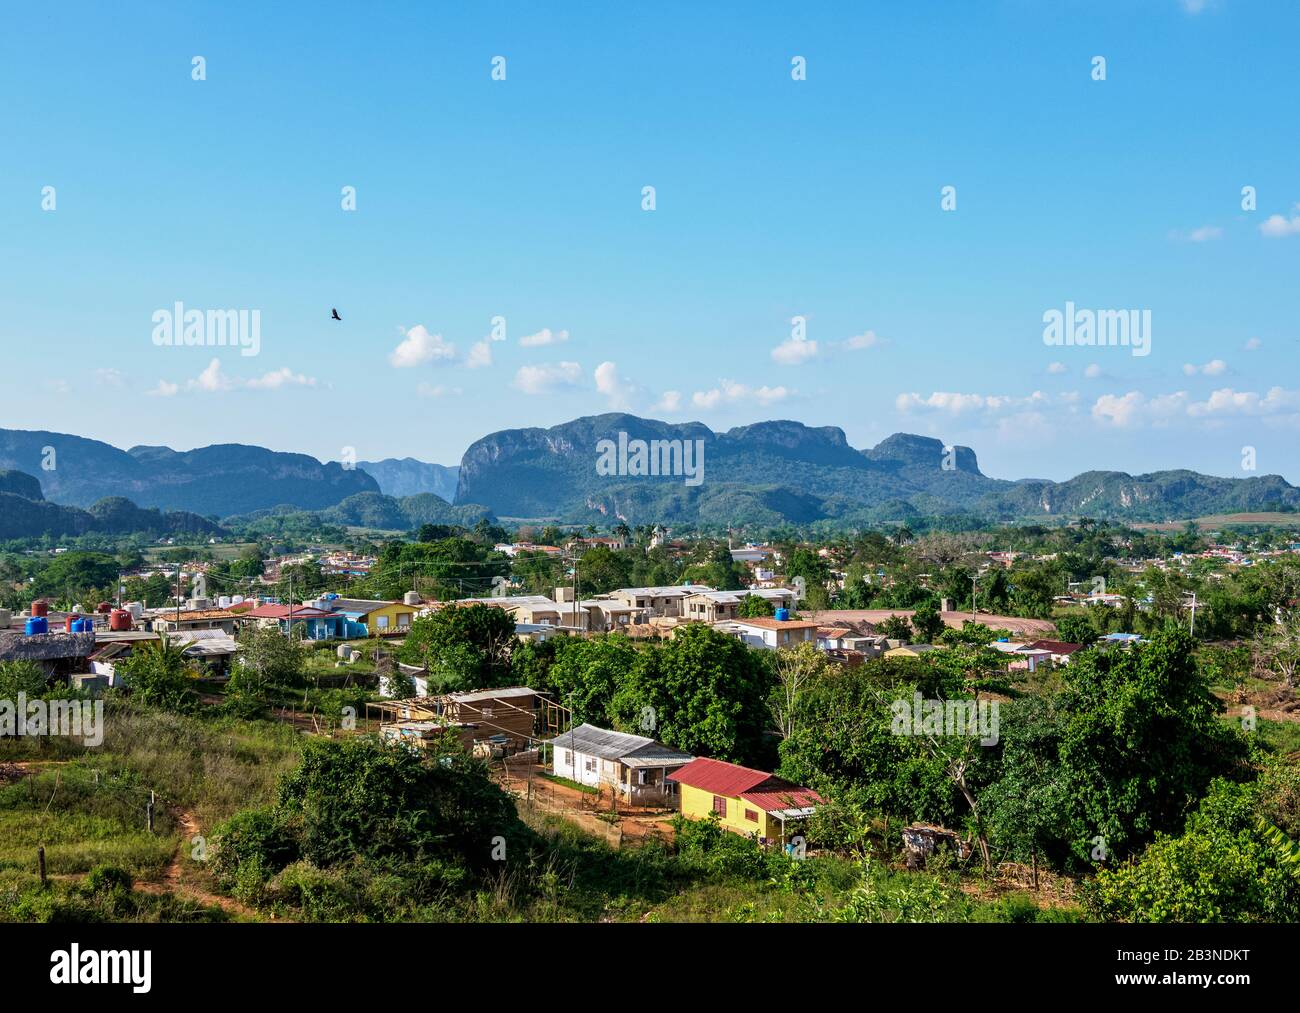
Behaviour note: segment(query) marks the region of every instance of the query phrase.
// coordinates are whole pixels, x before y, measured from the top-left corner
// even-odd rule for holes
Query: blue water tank
[[[790,617],[790,613],[788,609],[784,608],[778,608],[775,613],[775,619],[778,621],[788,621]]]
[[[25,631],[27,635],[45,634],[48,633],[48,620],[44,617],[34,617],[26,620],[25,627]]]
[[[93,632],[93,620],[87,619],[81,619],[73,621],[73,632],[78,633]]]

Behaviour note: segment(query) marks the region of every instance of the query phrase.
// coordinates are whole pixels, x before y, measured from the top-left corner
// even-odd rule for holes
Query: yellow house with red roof
[[[730,831],[748,836],[756,836],[762,842],[784,846],[798,831],[798,827],[824,800],[814,791],[791,783],[769,773],[709,758],[697,758],[668,776],[679,785],[680,812],[689,819],[706,819],[712,814],[716,814],[722,826]]]

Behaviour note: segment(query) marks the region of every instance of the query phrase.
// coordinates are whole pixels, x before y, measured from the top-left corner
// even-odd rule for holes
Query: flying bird
[[[332,308],[332,319],[341,321],[341,318],[337,310]]]

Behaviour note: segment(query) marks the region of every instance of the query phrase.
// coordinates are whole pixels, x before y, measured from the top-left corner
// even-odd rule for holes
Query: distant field
[[[243,550],[250,547],[255,547],[257,543],[253,542],[207,544],[206,539],[196,539],[192,541],[177,539],[175,545],[169,546],[152,546],[143,550],[142,553],[148,562],[158,562],[163,553],[174,550],[179,547],[201,547],[210,550],[218,561],[230,561],[238,558]]]
[[[1192,519],[1201,529],[1213,529],[1236,525],[1271,525],[1300,527],[1300,514],[1281,512],[1242,513],[1209,515]],[[1167,532],[1174,532],[1182,530],[1188,522],[1183,520],[1179,521],[1156,523],[1136,523],[1131,526],[1137,529]]]

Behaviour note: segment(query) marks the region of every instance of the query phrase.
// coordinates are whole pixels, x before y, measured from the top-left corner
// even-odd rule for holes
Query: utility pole
[[[976,590],[976,576],[972,574],[972,621],[977,621]]]
[[[1197,597],[1196,592],[1184,592],[1184,596],[1190,595],[1191,599],[1190,633],[1194,638],[1195,628],[1195,619],[1197,604]]]
[[[177,566],[176,593],[176,632],[179,632],[181,592],[181,565],[178,561]]]
[[[576,630],[578,623],[577,619],[578,607],[578,554],[575,546],[573,557],[572,591],[573,599],[573,625]]]

